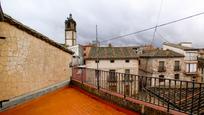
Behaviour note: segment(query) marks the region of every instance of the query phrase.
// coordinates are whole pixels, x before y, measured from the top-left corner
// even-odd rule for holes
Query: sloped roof
[[[131,47],[97,47],[99,48],[95,47],[92,47],[90,50],[90,51],[86,59],[89,60],[93,59],[97,59],[97,55],[98,57],[98,59],[137,59],[138,57],[138,55],[136,51]],[[98,48],[98,51],[97,50]],[[97,54],[98,53],[98,56]]]
[[[170,50],[166,50],[156,49],[158,50],[154,50],[146,52],[140,55],[141,58],[173,58],[184,57],[184,55],[178,53]]]
[[[183,46],[179,44],[169,43],[163,43],[163,45],[165,45],[177,48],[184,50],[198,50],[198,49],[190,47]]]
[[[0,21],[3,21],[4,17],[3,15],[3,11],[1,7],[1,2],[0,4]]]
[[[52,40],[46,36],[40,33],[33,29],[32,29],[29,27],[14,19],[10,16],[6,14],[3,14],[4,21],[3,19],[3,21],[8,23],[14,26],[19,29],[21,29],[21,30],[26,32],[31,35],[36,37],[37,38],[38,38],[50,44],[51,45],[52,45],[70,54],[71,54],[75,53],[66,48],[56,42]]]

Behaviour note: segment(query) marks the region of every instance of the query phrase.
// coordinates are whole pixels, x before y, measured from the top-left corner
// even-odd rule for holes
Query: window
[[[186,72],[189,73],[195,73],[197,71],[196,67],[197,69],[197,64],[187,63],[186,66]]]
[[[180,61],[175,61],[174,70],[175,71],[180,71]]]
[[[95,60],[95,63],[99,63],[99,60]]]
[[[110,60],[111,63],[114,63],[114,60]]]
[[[179,74],[175,74],[175,79],[179,80],[180,75]]]
[[[138,63],[139,63],[140,66],[141,61],[140,63],[140,59]]]
[[[129,60],[125,60],[126,63],[129,63]]]
[[[109,70],[109,73],[108,82],[117,82],[117,78],[116,75],[115,70]]]
[[[159,61],[159,65],[158,72],[164,72],[165,70],[164,61]]]
[[[164,75],[159,75],[159,82],[164,82]]]
[[[86,53],[84,53],[84,56],[86,56]]]

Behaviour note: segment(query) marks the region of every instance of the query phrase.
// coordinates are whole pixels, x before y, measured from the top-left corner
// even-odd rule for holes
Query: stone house
[[[185,56],[184,59],[184,65],[185,69],[184,73],[186,77],[188,77],[192,80],[196,79],[197,81],[198,79],[198,73],[197,69],[198,67],[198,59],[197,61],[198,54],[198,49],[192,47],[192,43],[190,42],[183,42],[178,44],[170,43],[163,43],[163,48],[164,50],[168,49],[181,54]]]
[[[69,68],[69,64],[71,61],[73,52],[64,47],[38,32],[25,25],[9,16],[4,14],[1,9],[0,16],[0,93],[0,105],[4,101],[8,102],[3,103],[2,107],[5,108],[14,105],[43,94],[47,92],[63,86],[68,85],[70,81],[70,77],[72,74],[71,68]]]
[[[203,82],[204,82],[204,58],[202,57],[198,57],[198,80],[196,81]]]
[[[198,81],[203,82],[204,82],[204,49],[202,48],[203,49],[199,49],[198,54]]]
[[[90,68],[97,69],[97,63],[98,65],[98,69],[101,70],[108,71],[109,73],[103,80],[105,81],[106,87],[107,87],[112,91],[117,91],[119,90],[123,92],[124,92],[124,88],[120,89],[118,85],[120,81],[122,76],[118,77],[117,72],[122,73],[138,75],[138,55],[136,51],[135,51],[133,47],[94,47],[90,47],[90,50],[88,54],[85,59],[85,64],[86,68]],[[138,90],[133,87],[131,88],[128,84],[126,87],[127,91],[126,91],[128,95],[130,90],[132,91],[136,90]],[[86,78],[89,79],[94,79],[91,77],[95,75],[87,75],[91,78]],[[111,84],[109,83],[111,80]]]
[[[183,65],[184,65],[184,55],[180,54],[170,50],[165,50],[157,49],[155,50],[147,51],[140,55],[139,60],[139,75],[144,76],[162,78],[174,79],[183,80],[189,80],[183,75],[184,69],[185,69]]]

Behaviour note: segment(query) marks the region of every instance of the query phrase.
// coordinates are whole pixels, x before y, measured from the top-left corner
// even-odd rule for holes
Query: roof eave
[[[140,56],[140,58],[184,58],[184,56]]]
[[[140,57],[130,57],[128,58],[85,58],[85,60],[97,60],[95,59],[104,60],[108,60],[112,59],[115,60],[119,60],[132,59],[138,59]]]
[[[19,29],[23,30],[24,31],[33,36],[35,36],[35,37],[40,39],[60,49],[72,55],[75,53],[71,51],[52,40],[48,38],[49,37],[43,35],[35,30],[34,30],[27,26],[21,23],[14,19],[10,16],[6,14],[3,14],[4,22],[6,22],[12,25],[13,25]]]

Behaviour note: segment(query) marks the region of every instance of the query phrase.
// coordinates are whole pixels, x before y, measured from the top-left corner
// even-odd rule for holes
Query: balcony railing
[[[167,69],[163,66],[159,66],[161,67],[158,67],[158,72],[165,72],[166,70]]]
[[[174,71],[180,71],[181,70],[180,66],[174,66]]]
[[[115,74],[117,81],[113,83],[114,82],[108,82],[109,80],[110,72],[108,71],[99,70],[83,68],[77,68],[73,69],[73,75],[72,80],[74,80],[83,84],[87,84],[97,88],[99,90],[105,90],[113,92],[123,96],[124,98],[125,99],[130,98],[134,100],[138,100],[153,104],[159,106],[166,107],[167,111],[172,110],[174,110],[189,114],[204,114],[204,83],[199,83],[192,81],[183,81],[179,80],[162,78],[141,76],[129,74],[129,75],[122,73],[115,72]]]
[[[196,61],[197,60],[197,56],[188,56],[184,58],[186,59],[184,60],[191,61]]]

